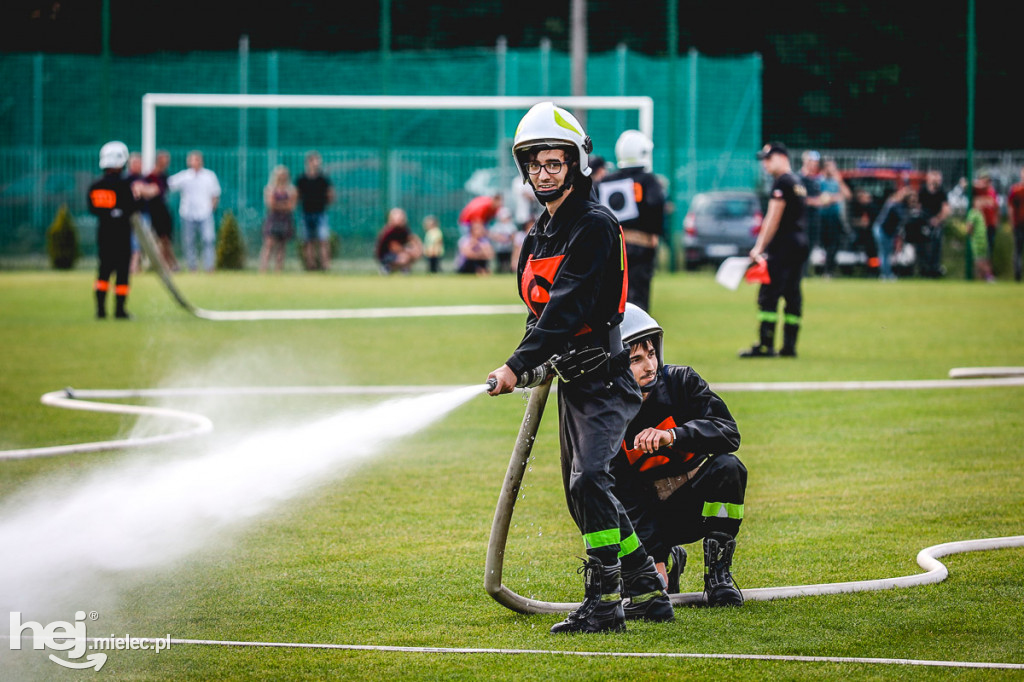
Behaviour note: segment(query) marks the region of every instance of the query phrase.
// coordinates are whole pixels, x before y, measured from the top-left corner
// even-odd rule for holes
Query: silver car
[[[700,193],[694,196],[684,220],[684,240],[685,268],[692,270],[706,263],[718,264],[727,257],[747,254],[754,245],[761,227],[763,216],[759,198],[754,192],[737,190]]]

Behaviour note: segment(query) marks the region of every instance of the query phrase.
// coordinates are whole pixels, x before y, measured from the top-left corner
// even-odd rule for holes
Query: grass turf
[[[102,632],[200,639],[581,651],[731,653],[1023,662],[1024,549],[946,557],[951,577],[939,585],[893,591],[750,603],[738,610],[679,609],[674,625],[631,624],[627,635],[556,638],[546,633],[556,616],[517,616],[490,599],[482,589],[483,560],[494,506],[524,405],[517,396],[475,399],[414,437],[393,444],[347,476],[330,479],[210,545],[158,570],[111,573],[103,596],[86,594],[75,608],[102,608]],[[948,541],[1024,533],[1020,454],[1024,425],[1019,389],[722,394],[739,422],[750,483],[734,573],[743,588],[878,578],[919,573],[913,558],[922,547]],[[129,323],[91,319],[91,272],[0,274],[1,340],[8,362],[0,382],[0,447],[25,447],[110,438],[131,429],[132,419],[42,407],[39,395],[62,387],[101,388],[214,385],[477,384],[510,353],[523,332],[520,316],[216,323],[191,318],[175,306],[152,275],[135,278],[129,307],[138,318]],[[665,329],[668,361],[691,364],[710,382],[943,378],[953,366],[1022,365],[1023,288],[956,281],[808,280],[799,360],[738,360],[735,351],[755,340],[754,289],[723,290],[706,273],[658,274],[651,311]],[[731,679],[1019,678],[1020,673],[841,664],[693,659],[620,659],[548,655],[445,654],[232,648],[179,645],[166,652],[114,652],[101,673],[124,679],[359,679],[383,677],[494,679],[717,677]],[[394,277],[294,274],[220,274],[179,276],[179,285],[196,304],[209,309],[320,308],[515,302],[512,278]],[[549,600],[575,600],[582,591],[574,557],[583,551],[566,512],[558,478],[554,404],[550,404],[521,494],[505,559],[505,583],[522,594]],[[0,463],[0,501],[28,485],[118,466],[127,453],[103,453]],[[351,398],[234,400],[232,422],[303,421],[318,411],[343,410]],[[11,669],[29,678],[80,674],[22,652]],[[700,590],[700,550],[693,545],[684,590]]]

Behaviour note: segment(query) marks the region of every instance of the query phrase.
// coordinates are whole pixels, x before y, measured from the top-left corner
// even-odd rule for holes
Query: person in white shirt
[[[204,270],[213,271],[215,241],[214,212],[217,207],[221,193],[221,188],[215,172],[203,167],[203,155],[199,150],[192,150],[187,156],[188,168],[169,177],[167,182],[170,191],[178,191],[181,195],[179,209],[187,266],[192,271],[197,270],[196,235],[198,234],[202,242],[202,257]]]

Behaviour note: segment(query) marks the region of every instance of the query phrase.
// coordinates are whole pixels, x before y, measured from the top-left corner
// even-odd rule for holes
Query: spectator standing
[[[485,275],[491,273],[491,264],[495,255],[494,249],[488,237],[488,232],[482,221],[474,220],[470,227],[469,234],[462,236],[458,243],[458,254],[456,258],[456,272],[460,274],[472,274]]]
[[[334,201],[335,196],[333,187],[330,181],[322,172],[322,157],[317,151],[311,151],[306,154],[304,172],[297,180],[296,186],[302,206],[302,215],[307,237],[303,244],[303,256],[305,265],[308,270],[328,270],[330,266],[330,229],[326,207]]]
[[[986,224],[987,252],[988,263],[992,263],[994,244],[998,223],[999,214],[998,195],[992,184],[990,173],[981,172],[975,183],[975,190],[972,201],[972,208],[975,204],[977,199],[981,200],[979,209],[983,216]]]
[[[409,228],[407,215],[404,209],[396,207],[389,211],[387,222],[378,234],[376,249],[376,255],[380,266],[381,274],[390,274],[396,271],[409,275],[412,265],[423,255],[422,243],[419,239]]]
[[[294,214],[298,198],[298,191],[291,182],[288,168],[279,164],[273,170],[263,192],[265,205],[267,212],[262,229],[263,243],[260,258],[260,272],[265,272],[272,258],[278,272],[282,271],[288,242],[293,238],[295,233]]]
[[[892,269],[892,258],[895,244],[897,239],[901,234],[908,217],[907,197],[911,192],[909,185],[905,185],[891,194],[884,203],[872,227],[872,231],[876,241],[880,264],[880,279],[895,281],[896,277]]]
[[[440,264],[445,252],[444,247],[443,234],[436,216],[428,215],[423,220],[424,237],[423,244],[423,251],[428,260],[429,273],[440,273]]]
[[[825,252],[824,276],[829,279],[836,273],[836,255],[845,232],[844,220],[846,203],[852,196],[851,191],[842,177],[834,159],[825,159],[819,185],[821,191],[819,214],[822,246]]]
[[[570,514],[581,532],[588,557],[582,570],[585,588],[583,604],[550,630],[554,633],[604,632],[625,630],[622,596],[623,574],[636,575],[631,585],[641,584],[667,602],[653,560],[649,557],[613,492],[614,480],[608,467],[641,403],[640,391],[631,373],[619,330],[625,305],[626,273],[621,229],[607,210],[593,201],[588,157],[593,145],[574,115],[549,101],[532,106],[517,128],[512,149],[522,182],[529,182],[546,209],[523,243],[517,274],[519,294],[528,309],[525,335],[505,364],[490,373],[491,395],[513,392],[520,377],[558,357],[592,357],[599,361],[574,370],[564,367],[571,380],[560,380],[557,393],[563,483]],[[673,618],[670,605],[664,619]]]
[[[626,245],[628,267],[628,301],[647,311],[650,306],[650,288],[656,266],[658,246],[664,234],[664,223],[666,196],[660,181],[651,171],[653,166],[653,142],[640,130],[626,130],[619,136],[615,147],[617,170],[607,175],[597,187],[601,203],[611,210],[621,225]]]
[[[798,174],[806,191],[806,233],[809,247],[811,251],[822,246],[821,241],[821,221],[820,217],[821,195],[820,183],[821,177],[820,153],[814,150],[807,150],[801,155],[802,165]]]
[[[1020,171],[1020,181],[1011,187],[1007,197],[1007,206],[1013,231],[1014,243],[1014,277],[1016,282],[1022,282],[1022,254],[1024,254],[1024,167]]]
[[[793,173],[786,145],[779,142],[769,142],[757,153],[764,170],[775,179],[769,195],[768,208],[755,244],[749,254],[753,262],[766,264],[769,281],[761,284],[757,299],[760,325],[758,343],[740,353],[740,358],[775,357],[774,343],[780,298],[785,300],[784,339],[779,355],[786,357],[796,357],[796,344],[802,321],[802,297],[801,282],[809,251],[806,232],[806,190],[799,175]]]
[[[146,182],[142,170],[142,158],[140,153],[130,153],[127,168],[126,181],[134,188],[136,197],[143,198],[149,193],[148,188],[144,189]],[[141,246],[134,230],[130,230],[131,246],[130,273],[137,274],[142,269],[142,257]],[[144,201],[137,202],[139,216],[142,222],[147,228],[151,228],[151,223]]]
[[[94,287],[96,303],[96,315],[98,319],[106,318],[106,301],[111,275],[116,274],[115,300],[116,304],[115,317],[119,319],[132,319],[125,307],[129,291],[130,265],[132,250],[130,217],[139,207],[131,183],[121,175],[130,158],[127,146],[119,141],[110,141],[100,149],[99,166],[103,173],[102,177],[90,185],[87,197],[89,211],[98,217],[97,243],[99,259],[98,272]]]
[[[939,278],[945,274],[945,269],[942,263],[942,244],[945,223],[951,212],[946,190],[942,186],[942,171],[932,169],[927,171],[924,185],[918,191],[918,198],[924,220],[923,225],[921,264],[921,274],[926,277]]]
[[[487,233],[493,247],[496,262],[495,271],[502,273],[509,273],[513,271],[511,260],[517,226],[513,220],[511,212],[507,207],[502,206],[498,211],[494,221]]]
[[[157,150],[154,167],[146,177],[146,183],[152,189],[147,193],[145,204],[156,239],[159,251],[165,266],[172,271],[177,271],[179,266],[174,252],[173,241],[173,221],[166,200],[166,196],[168,192],[168,177],[167,173],[170,163],[170,154],[164,150]]]
[[[977,186],[974,191],[973,204],[966,216],[967,236],[972,246],[974,275],[991,283],[995,281],[987,251],[987,224],[984,212],[990,201],[990,194],[984,186]]]
[[[212,272],[214,268],[215,248],[215,235],[214,212],[218,205],[221,194],[221,187],[215,172],[204,167],[204,158],[201,151],[193,150],[188,153],[186,161],[188,168],[169,177],[167,182],[169,191],[180,192],[179,214],[181,222],[187,268],[192,271],[197,271],[197,236],[201,242],[203,267],[205,271]]]

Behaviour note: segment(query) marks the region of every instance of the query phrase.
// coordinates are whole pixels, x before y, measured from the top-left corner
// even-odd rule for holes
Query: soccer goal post
[[[540,101],[553,101],[558,105],[569,109],[586,110],[635,110],[638,115],[638,128],[653,140],[653,99],[646,96],[579,96],[557,97],[525,96],[420,96],[233,94],[147,93],[142,97],[142,151],[144,168],[151,169],[155,161],[157,130],[157,107],[291,109],[428,110],[512,110],[527,109]]]

